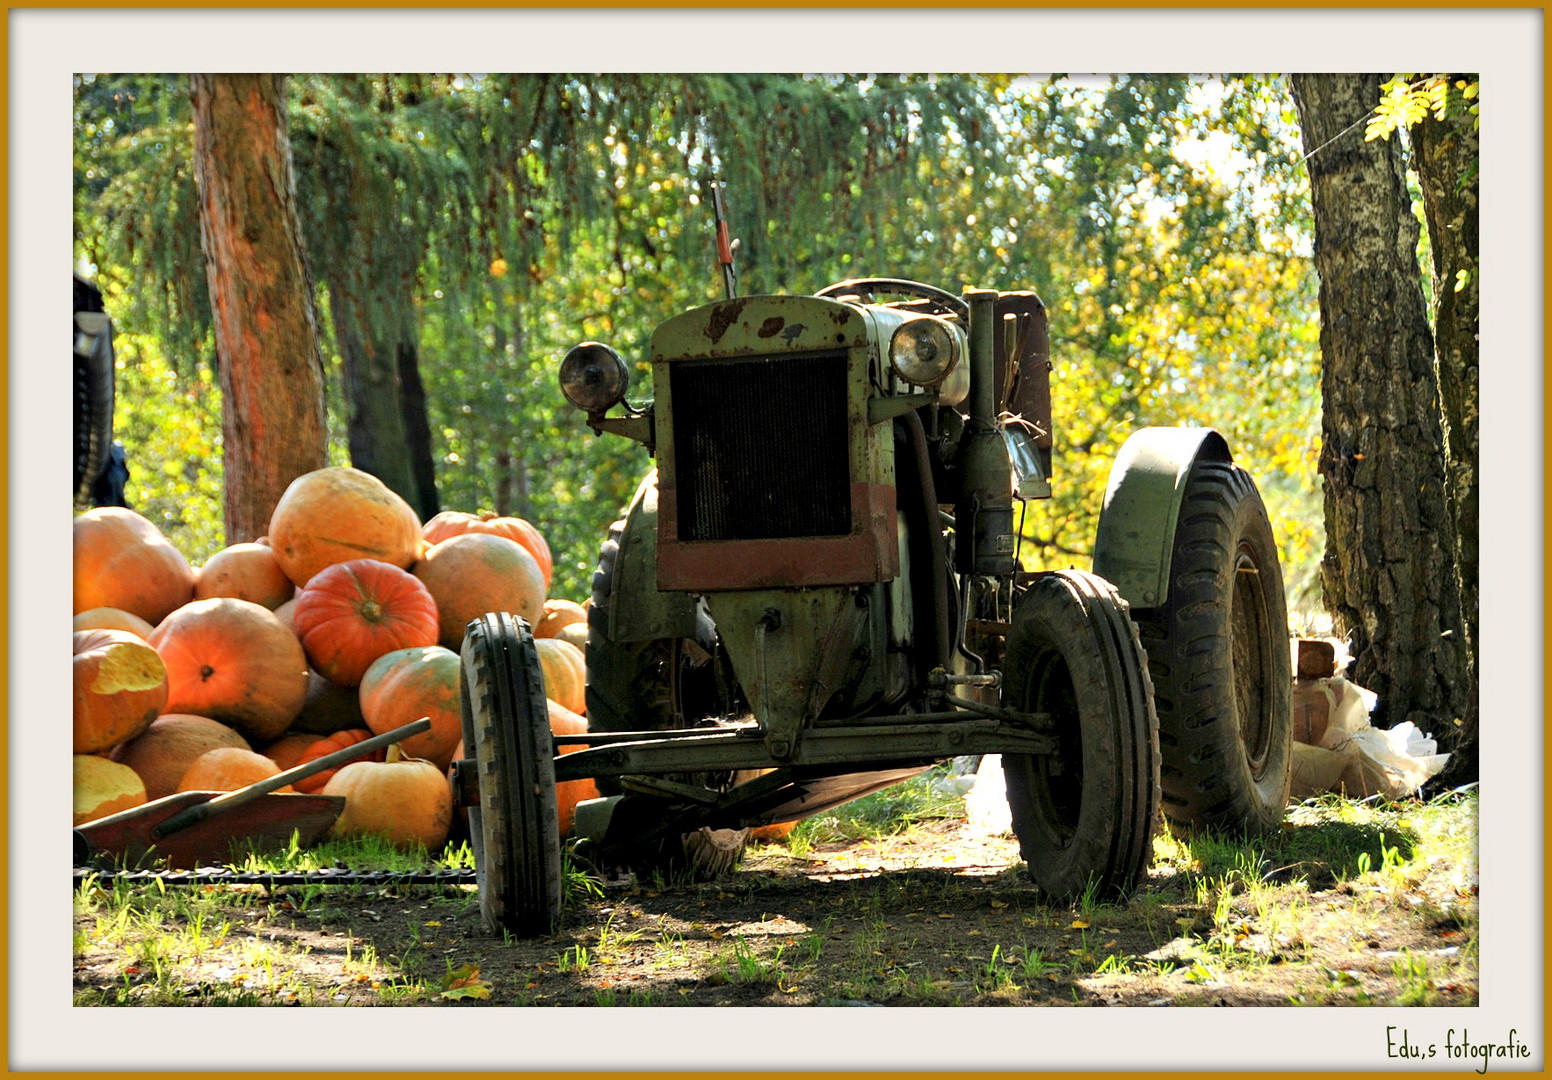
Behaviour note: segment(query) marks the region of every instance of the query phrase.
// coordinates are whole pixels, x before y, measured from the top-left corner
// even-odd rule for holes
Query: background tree
[[[200,195],[200,222],[223,400],[226,542],[252,541],[265,533],[274,506],[292,479],[325,463],[323,376],[303,247],[297,219],[282,78],[270,75],[194,75],[191,80],[195,169]]]
[[[292,75],[286,80],[300,215],[315,283],[325,368],[330,463],[360,462],[352,425],[376,423],[354,404],[345,368],[352,335],[400,363],[395,390],[407,440],[421,424],[416,477],[431,467],[438,507],[519,513],[537,523],[556,551],[556,595],[585,597],[602,533],[652,461],[626,440],[593,438],[554,387],[555,364],[568,346],[587,337],[608,341],[637,365],[633,401],[648,395],[647,335],[663,318],[721,295],[705,185],[721,179],[739,252],[740,292],[805,292],[852,275],[916,276],[955,291],[964,284],[1036,289],[1051,307],[1057,424],[1056,498],[1028,505],[1021,553],[1029,569],[1085,563],[1110,461],[1125,436],[1142,424],[1208,424],[1222,428],[1271,507],[1296,608],[1307,611],[1322,538],[1313,470],[1319,439],[1315,300],[1309,266],[1308,195],[1283,83],[1248,77],[1119,76],[1104,78],[890,75],[445,75]],[[192,194],[187,100],[180,81],[140,75],[77,76],[77,254],[103,287],[123,344],[121,413],[132,443],[130,496],[199,559],[214,548],[204,509],[222,496],[212,342],[199,246],[181,251]]]
[[[1377,726],[1389,726],[1410,719],[1454,749],[1469,741],[1472,691],[1455,560],[1455,519],[1450,502],[1438,374],[1417,261],[1418,223],[1413,214],[1399,142],[1364,139],[1364,128],[1380,97],[1381,77],[1373,75],[1294,75],[1291,84],[1304,139],[1314,214],[1314,259],[1320,278],[1323,432],[1320,472],[1325,486],[1327,541],[1322,577],[1327,607],[1351,641],[1357,681],[1378,694]]]

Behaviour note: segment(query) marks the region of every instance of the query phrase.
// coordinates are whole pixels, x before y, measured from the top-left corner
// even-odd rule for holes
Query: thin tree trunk
[[[1292,84],[1308,160],[1315,224],[1314,260],[1320,279],[1323,439],[1319,470],[1324,482],[1327,545],[1321,573],[1326,602],[1356,656],[1354,678],[1380,697],[1375,722],[1383,728],[1411,719],[1451,750],[1462,744],[1469,703],[1469,675],[1454,558],[1454,520],[1448,498],[1446,456],[1432,335],[1428,324],[1416,255],[1418,227],[1411,208],[1398,140],[1364,141],[1364,119],[1380,96],[1378,75],[1293,75]]]
[[[365,302],[352,292],[360,282],[343,283],[337,280],[330,289],[336,343],[340,351],[351,465],[379,478],[389,487],[413,504],[416,492],[400,401],[396,349],[381,342],[378,331],[363,308]]]
[[[411,341],[400,341],[396,352],[400,402],[416,497],[410,500],[424,521],[433,516],[441,509],[436,479],[426,395],[419,368],[417,346]]]
[[[1441,121],[1430,115],[1410,130],[1431,244],[1436,305],[1435,340],[1446,435],[1465,635],[1471,663],[1472,687],[1464,734],[1474,737],[1476,731],[1478,654],[1479,506],[1477,481],[1479,320],[1478,261],[1479,247],[1478,190],[1479,140],[1471,116],[1453,116]]]
[[[223,442],[226,540],[230,543],[253,540],[266,533],[272,508],[293,478],[327,464],[323,366],[295,200],[295,189],[281,76],[269,74],[194,75],[191,80],[201,232],[223,396]]]

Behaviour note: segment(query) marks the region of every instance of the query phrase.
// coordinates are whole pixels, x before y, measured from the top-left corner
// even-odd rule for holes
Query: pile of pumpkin
[[[298,477],[275,506],[265,538],[224,548],[195,569],[151,521],[125,508],[100,507],[76,516],[74,527],[74,816],[78,825],[179,791],[232,791],[426,716],[432,727],[371,756],[297,781],[295,789],[345,797],[333,835],[379,834],[399,846],[439,850],[453,828],[449,763],[462,755],[459,651],[467,622],[487,611],[506,610],[527,620],[534,630],[555,733],[585,732],[585,607],[548,596],[553,560],[543,535],[523,518],[444,511],[423,524],[408,504],[373,476],[348,467],[329,467]],[[598,794],[590,779],[563,784],[558,794],[562,834],[569,832],[576,802]]]

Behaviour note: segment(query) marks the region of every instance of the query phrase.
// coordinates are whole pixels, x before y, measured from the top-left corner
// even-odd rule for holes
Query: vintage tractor
[[[527,935],[549,931],[560,908],[561,870],[554,783],[593,776],[604,797],[579,805],[576,825],[595,861],[620,867],[718,870],[735,860],[749,827],[807,817],[962,755],[1001,754],[1013,825],[1035,886],[1047,896],[1124,895],[1147,873],[1157,821],[1243,831],[1275,828],[1284,813],[1290,777],[1290,650],[1277,548],[1257,489],[1213,429],[1144,428],[1127,439],[1111,471],[1089,570],[1023,571],[1014,503],[1051,495],[1053,433],[1045,307],[1034,293],[967,289],[958,295],[915,281],[865,277],[801,295],[730,297],[668,319],[650,337],[651,403],[626,403],[632,366],[604,343],[578,344],[560,363],[560,387],[593,429],[641,442],[657,461],[604,543],[594,582],[587,643],[589,733],[552,738],[539,665],[527,625],[499,612],[472,622],[463,648],[466,760],[454,766],[470,812],[482,910],[489,926]]]

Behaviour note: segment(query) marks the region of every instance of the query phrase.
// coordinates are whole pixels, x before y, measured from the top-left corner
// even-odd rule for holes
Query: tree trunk
[[[412,504],[416,502],[416,490],[401,406],[395,346],[383,344],[364,305],[368,302],[355,290],[363,284],[358,280],[347,283],[337,279],[331,283],[330,296],[336,343],[340,350],[350,458],[353,467],[372,474]]]
[[[439,493],[436,484],[431,432],[425,391],[419,368],[417,347],[412,341],[401,341],[396,351],[401,408],[416,497],[410,500],[424,521],[435,515],[440,509]]]
[[[1446,436],[1465,636],[1471,662],[1472,692],[1464,731],[1471,736],[1476,732],[1478,651],[1479,508],[1477,478],[1479,313],[1478,306],[1478,186],[1479,140],[1471,116],[1453,116],[1441,121],[1430,115],[1410,130],[1431,244],[1436,305],[1435,341]]]
[[[282,76],[266,74],[194,75],[190,77],[195,136],[194,164],[199,193],[201,233],[222,388],[226,542],[252,541],[265,533],[275,503],[293,478],[326,465],[324,378],[304,249],[297,216]]]
[[[1379,99],[1380,76],[1344,75],[1293,75],[1292,86],[1307,155],[1315,223],[1314,262],[1320,278],[1323,426],[1319,473],[1323,477],[1327,539],[1321,575],[1327,605],[1355,655],[1355,681],[1377,693],[1376,727],[1412,720],[1453,752],[1463,741],[1469,701],[1468,666],[1454,558],[1455,532],[1447,488],[1446,456],[1433,342],[1423,299],[1416,250],[1419,230],[1411,208],[1398,140],[1364,141],[1364,119]]]

